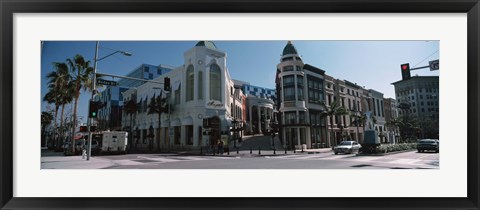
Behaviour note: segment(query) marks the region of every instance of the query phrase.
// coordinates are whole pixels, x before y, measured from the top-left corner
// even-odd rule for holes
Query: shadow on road
[[[44,149],[42,149],[41,152],[41,156],[44,157],[59,156],[64,156],[64,153],[62,152],[56,152],[52,150]]]
[[[262,136],[253,136],[243,141],[240,145],[235,145],[237,146],[239,151],[244,151],[248,150],[257,151],[260,149],[262,151],[273,151],[274,147],[276,151],[284,150],[283,146],[277,136],[274,139],[274,145],[272,142],[272,137],[270,136],[266,136],[260,135]],[[230,145],[230,148],[233,149],[233,145]]]

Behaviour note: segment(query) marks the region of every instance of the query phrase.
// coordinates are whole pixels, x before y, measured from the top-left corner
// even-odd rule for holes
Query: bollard
[[[276,155],[276,151],[274,146],[273,154]]]
[[[227,148],[227,155],[229,155],[229,148]]]
[[[236,150],[237,148],[237,154],[239,154],[239,148],[237,146]]]
[[[260,156],[261,152],[261,148],[259,146],[259,151],[258,153]]]
[[[287,154],[287,147],[285,147],[285,154]]]
[[[296,148],[294,146],[293,150],[295,154],[296,152]]]
[[[302,154],[304,152],[303,145],[301,150]]]
[[[252,147],[250,147],[250,154],[252,154]]]

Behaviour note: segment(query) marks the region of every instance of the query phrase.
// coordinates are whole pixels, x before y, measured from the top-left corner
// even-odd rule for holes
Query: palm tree
[[[53,115],[49,112],[42,111],[41,116],[41,138],[44,142],[46,137],[45,138],[46,127],[52,123],[53,119]]]
[[[57,134],[57,120],[58,110],[61,105],[62,107],[60,125],[60,129],[63,130],[63,119],[64,105],[71,102],[68,93],[70,89],[68,85],[71,78],[69,72],[68,66],[64,63],[59,63],[57,62],[52,64],[56,70],[47,74],[49,92],[44,96],[43,100],[49,103],[54,103],[55,105],[54,129],[54,133]],[[62,145],[60,142],[60,138],[54,139],[58,149]]]
[[[65,88],[60,90],[60,96],[61,110],[60,121],[61,119],[60,127],[62,139],[62,143],[63,145],[63,140],[65,137],[65,132],[64,134],[65,128],[64,130],[64,125],[63,120],[64,122],[64,117],[65,105],[72,103],[75,92],[72,86],[68,86]]]
[[[335,139],[334,127],[333,122],[333,117],[337,118],[340,116],[347,115],[348,113],[348,111],[344,107],[339,104],[337,100],[335,100],[329,105],[328,105],[323,102],[321,104],[324,110],[322,113],[323,116],[327,116],[330,118],[331,126],[331,134],[332,134],[329,142],[329,146],[333,145],[332,144],[332,138]]]
[[[363,114],[358,115],[357,112],[351,112],[349,116],[350,116],[351,122],[351,124],[355,124],[355,125],[357,128],[357,137],[356,141],[358,142],[360,140],[358,136],[359,135],[358,128],[359,126],[363,125],[363,131],[365,131],[364,123],[366,120],[366,116],[367,115]]]
[[[73,114],[72,137],[71,135],[72,143],[72,152],[75,153],[75,144],[74,140],[75,136],[75,132],[77,121],[77,112],[80,93],[82,89],[85,91],[92,88],[92,84],[91,77],[94,70],[90,65],[90,61],[86,61],[83,56],[77,54],[71,59],[67,59],[67,63],[70,68],[71,81],[69,83],[70,86],[74,87],[74,107]]]
[[[155,97],[155,94],[151,99],[150,103],[148,106],[148,113],[146,114],[158,114],[158,125],[159,129],[156,131],[158,132],[157,137],[158,144],[157,145],[157,149],[159,149],[160,145],[160,134],[161,114],[164,113],[168,113],[168,107],[167,98],[163,98],[162,95],[163,92],[160,92],[160,95],[157,97]]]
[[[129,141],[127,145],[130,149],[132,145],[133,131],[133,115],[136,114],[137,110],[137,106],[136,99],[133,97],[125,103],[124,108],[125,113],[130,115],[130,128]]]

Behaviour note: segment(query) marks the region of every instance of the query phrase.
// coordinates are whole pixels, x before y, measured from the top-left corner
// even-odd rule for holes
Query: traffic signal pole
[[[93,101],[96,93],[96,74],[98,57],[99,41],[97,41],[96,44],[95,54],[94,61],[93,73],[92,78],[92,87],[91,85],[92,90],[91,99],[89,100]],[[88,139],[87,158],[86,160],[89,161],[91,156],[92,142],[92,136],[91,127],[93,119],[93,118],[90,117],[91,108],[89,105],[89,114],[87,122],[87,129],[89,138]]]

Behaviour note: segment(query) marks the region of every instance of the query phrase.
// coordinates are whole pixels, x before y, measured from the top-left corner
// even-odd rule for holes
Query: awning
[[[188,116],[190,117],[185,117],[182,121],[182,125],[193,125],[193,121],[192,117]]]

